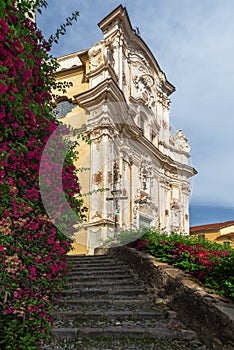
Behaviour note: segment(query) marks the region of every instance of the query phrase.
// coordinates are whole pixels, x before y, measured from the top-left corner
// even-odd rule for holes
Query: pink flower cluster
[[[183,253],[186,253],[196,264],[205,266],[208,269],[213,269],[214,265],[217,263],[219,263],[219,259],[226,257],[230,255],[230,252],[226,250],[215,250],[213,249],[199,244],[187,245],[178,242],[174,242],[174,246],[175,248],[174,250],[170,250],[170,254],[171,252],[175,258]]]
[[[51,91],[54,81],[53,73],[55,66],[47,52],[49,47],[42,35],[33,22],[15,8],[14,0],[1,2],[0,23],[0,92],[1,96],[0,115],[0,193],[2,205],[0,211],[0,312],[8,318],[3,319],[1,326],[10,329],[13,317],[17,320],[22,317],[29,328],[22,331],[22,327],[16,327],[15,333],[19,332],[45,334],[46,322],[50,321],[50,308],[61,289],[68,270],[67,261],[67,253],[71,248],[71,240],[55,227],[45,211],[41,198],[39,183],[39,170],[43,150],[48,140],[59,124],[50,113]],[[79,183],[72,161],[72,157],[68,155],[65,160],[62,175],[63,189],[70,204],[77,215],[83,219],[85,210],[81,196],[77,201],[73,194],[79,194],[80,190]],[[62,189],[57,178],[51,183],[46,184],[48,201],[54,201],[57,193]],[[57,207],[62,223],[67,226],[65,207]],[[49,167],[56,172],[56,158],[45,166],[45,172]],[[62,144],[58,143],[54,150],[56,154],[63,151]],[[10,336],[5,342],[10,345]],[[19,340],[24,334],[17,334]],[[29,324],[24,320],[33,320]],[[18,323],[22,325],[22,318]],[[51,193],[55,193],[54,198]]]

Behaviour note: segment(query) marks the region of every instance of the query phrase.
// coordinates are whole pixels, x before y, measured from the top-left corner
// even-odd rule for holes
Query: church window
[[[53,108],[52,113],[57,119],[64,118],[70,111],[71,113],[72,109],[76,106],[73,103],[67,100],[63,100],[59,102],[58,103],[54,109]]]

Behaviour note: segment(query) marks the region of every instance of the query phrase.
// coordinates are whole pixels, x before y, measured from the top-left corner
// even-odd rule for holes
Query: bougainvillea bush
[[[58,123],[50,113],[51,99],[51,91],[55,84],[53,73],[56,68],[56,62],[49,54],[51,43],[47,43],[31,18],[36,7],[45,1],[22,0],[17,2],[13,0],[0,0],[0,7],[0,170],[0,196],[1,200],[0,215],[0,349],[36,349],[39,341],[49,335],[50,315],[52,306],[63,285],[68,269],[66,258],[67,253],[71,248],[71,239],[55,226],[45,210],[41,199],[39,181],[39,174],[40,162],[43,150],[49,138],[58,127]],[[66,199],[76,216],[81,220],[84,216],[82,197],[73,197],[80,192],[78,179],[73,164],[74,150],[70,150],[66,157],[61,177]],[[50,158],[50,163],[44,163],[44,171],[56,169],[56,158],[64,145],[61,140],[54,145],[55,159]],[[52,196],[56,191],[56,180],[53,184],[48,180],[46,184],[48,192],[48,201],[57,200]],[[62,204],[57,211],[65,231],[69,224]],[[58,186],[57,192],[62,192]]]
[[[234,300],[234,249],[226,249],[221,245],[206,241],[202,243],[196,238],[193,238],[189,236],[183,236],[173,233],[169,235],[165,233],[160,233],[154,230],[150,230],[144,234],[137,240],[128,245],[140,251],[144,251],[154,256],[158,259],[172,265],[185,271],[192,275],[198,282],[219,294]],[[121,238],[124,242],[128,233],[123,233]]]

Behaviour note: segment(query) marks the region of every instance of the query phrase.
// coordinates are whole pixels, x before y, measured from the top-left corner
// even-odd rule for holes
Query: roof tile
[[[202,225],[198,226],[194,226],[190,227],[190,233],[199,232],[199,231],[204,232],[202,231],[218,230],[222,228],[234,225],[234,221],[227,221],[225,222],[217,223]]]

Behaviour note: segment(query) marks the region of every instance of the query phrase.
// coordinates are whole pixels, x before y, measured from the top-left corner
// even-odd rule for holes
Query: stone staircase
[[[195,332],[187,329],[177,318],[176,313],[168,308],[162,299],[158,298],[149,287],[145,285],[129,267],[107,255],[85,256],[74,255],[69,257],[71,264],[70,276],[62,297],[55,306],[53,315],[54,321],[52,332],[52,338],[50,342],[42,345],[41,349],[46,350],[64,349],[71,350],[75,349],[88,350],[131,350],[135,349],[176,350],[191,349],[208,350],[200,341]]]

